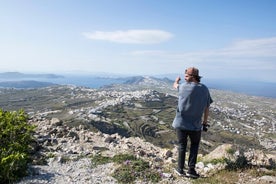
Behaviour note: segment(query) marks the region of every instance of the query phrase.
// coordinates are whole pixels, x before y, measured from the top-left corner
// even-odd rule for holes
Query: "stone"
[[[52,118],[50,123],[51,123],[52,126],[62,126],[63,122],[57,118]]]
[[[233,146],[230,144],[224,144],[220,146],[219,146],[214,150],[205,156],[203,158],[204,161],[211,161],[215,159],[221,159],[228,158],[232,155],[228,155],[230,154],[228,153],[230,149],[232,149]]]

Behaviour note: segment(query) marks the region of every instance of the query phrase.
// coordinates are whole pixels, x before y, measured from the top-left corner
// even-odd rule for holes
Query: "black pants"
[[[198,153],[199,145],[201,137],[201,131],[190,131],[186,130],[176,129],[176,132],[178,140],[178,145],[179,143],[178,150],[178,168],[183,171],[184,167],[186,151],[188,139],[189,136],[191,142],[189,158],[188,163],[188,167],[191,168],[195,168]]]

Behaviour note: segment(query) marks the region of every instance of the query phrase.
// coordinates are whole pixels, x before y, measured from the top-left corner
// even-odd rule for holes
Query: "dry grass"
[[[200,178],[196,180],[193,180],[193,184],[204,184],[202,183],[215,184],[221,183],[228,184],[232,184],[238,182],[239,176],[238,172],[229,171],[225,170],[221,171],[220,171],[216,174],[210,177],[204,178]]]
[[[222,170],[215,174],[209,177],[204,178],[200,178],[196,180],[192,180],[192,183],[195,184],[216,184],[220,183],[229,184],[238,183],[239,181],[243,181],[243,182],[247,181],[251,181],[254,178],[259,178],[259,177],[267,175],[276,176],[275,168],[274,170],[270,170],[262,168],[258,168],[254,167],[253,168],[241,169],[236,171],[232,170]]]

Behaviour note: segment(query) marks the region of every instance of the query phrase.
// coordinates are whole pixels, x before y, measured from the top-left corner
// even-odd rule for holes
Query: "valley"
[[[171,126],[175,114],[175,110],[177,102],[177,92],[172,89],[170,81],[162,80],[157,80],[153,78],[136,78],[124,84],[111,85],[96,89],[73,86],[66,86],[60,85],[35,89],[0,89],[0,107],[5,110],[14,110],[23,109],[29,114],[30,118],[59,118],[71,126],[83,125],[94,131],[99,131],[109,134],[117,133],[125,137],[136,136],[142,138],[160,147],[171,148],[175,145],[176,139],[175,133]],[[203,140],[202,152],[207,153],[222,143],[229,143],[245,147],[263,149],[267,151],[275,151],[276,147],[275,126],[276,100],[272,98],[267,98],[251,96],[225,91],[209,89],[214,102],[211,106],[209,122],[211,126],[208,132],[203,133]]]

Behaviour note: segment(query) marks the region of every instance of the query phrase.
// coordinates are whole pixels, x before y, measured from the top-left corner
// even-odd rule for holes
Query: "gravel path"
[[[17,184],[44,184],[48,183],[55,184],[53,183],[60,184],[85,184],[89,183],[98,184],[106,183],[113,184],[118,182],[108,174],[112,172],[113,167],[113,163],[109,163],[104,165],[100,165],[95,168],[91,168],[91,159],[84,158],[76,161],[69,161],[65,163],[61,163],[58,159],[52,159],[47,166],[33,166],[32,171],[33,175],[24,178]]]

